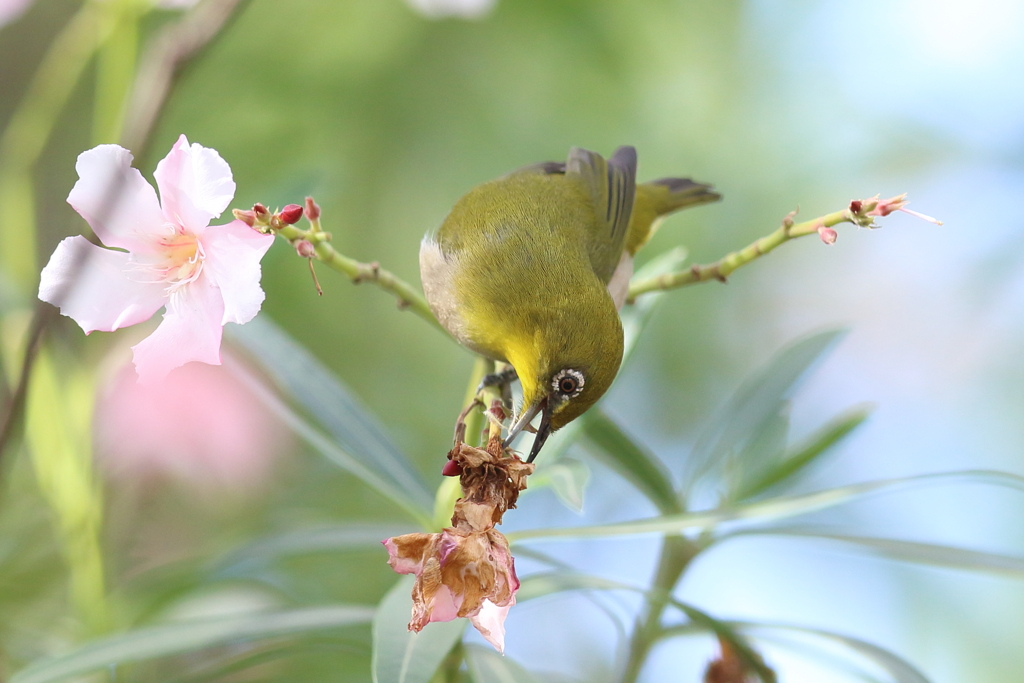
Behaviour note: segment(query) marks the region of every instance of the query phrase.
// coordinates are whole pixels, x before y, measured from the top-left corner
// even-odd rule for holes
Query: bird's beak
[[[542,412],[542,417],[540,425],[536,433],[534,442],[527,462],[532,462],[536,457],[551,431],[550,427],[551,417],[553,411],[549,399],[545,396],[527,408],[515,423],[509,430],[508,435],[503,445],[507,448],[519,433],[529,425],[538,412]]]

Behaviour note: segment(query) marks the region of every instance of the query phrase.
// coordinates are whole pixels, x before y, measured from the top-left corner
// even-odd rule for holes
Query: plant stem
[[[303,230],[292,225],[285,225],[275,231],[291,243],[301,240],[306,240],[314,245],[316,258],[329,267],[349,277],[353,283],[372,282],[398,299],[399,308],[410,310],[439,330],[447,334],[432,312],[424,296],[415,288],[389,271],[384,269],[376,262],[364,263],[348,257],[335,250],[330,243],[331,235],[319,229],[319,221],[309,230]]]
[[[730,253],[713,263],[701,265],[694,265],[685,271],[673,272],[631,283],[627,300],[630,304],[639,296],[645,293],[677,288],[711,280],[725,281],[732,272],[766,254],[787,241],[817,232],[820,227],[829,227],[846,222],[862,224],[863,220],[851,213],[849,209],[845,209],[799,223],[793,223],[790,214],[779,228],[773,232],[756,240],[742,249]]]
[[[663,539],[655,580],[641,614],[638,618],[631,640],[629,658],[621,679],[622,683],[636,683],[652,647],[657,642],[662,630],[661,617],[671,598],[671,592],[687,567],[700,550],[696,544],[682,536],[668,536]]]

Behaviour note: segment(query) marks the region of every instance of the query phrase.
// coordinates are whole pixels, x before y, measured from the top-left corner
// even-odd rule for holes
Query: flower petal
[[[66,200],[88,223],[106,246],[126,249],[133,252],[145,252],[152,249],[146,236],[161,230],[165,221],[154,189],[131,164],[133,157],[129,151],[117,145],[108,144],[98,146],[79,155],[76,166],[79,178]]]
[[[499,606],[489,600],[485,600],[477,614],[470,617],[471,623],[481,634],[498,652],[503,653],[505,632],[504,622],[510,609],[515,603],[514,596],[509,604],[504,606]]]
[[[265,296],[260,286],[261,271],[260,260],[274,242],[274,235],[262,235],[241,221],[236,220],[226,225],[208,227],[201,239],[205,250],[204,277],[208,277],[220,289],[224,304],[223,323],[232,322],[241,324],[249,321],[258,313]]]
[[[41,273],[38,297],[42,300],[58,306],[62,314],[75,320],[87,334],[94,330],[111,331],[147,320],[166,303],[167,298],[163,283],[140,283],[129,278],[129,253],[100,248],[81,236],[73,236],[61,241]]]
[[[236,188],[229,165],[222,159],[217,151],[197,144],[189,145],[186,135],[181,135],[166,157],[158,163],[154,176],[160,191],[163,214],[167,220],[180,225],[193,234],[201,234],[212,218],[219,216],[232,200]]]
[[[220,349],[222,331],[223,301],[217,288],[203,276],[170,296],[161,325],[152,334],[134,347],[134,361],[140,382],[146,384],[161,380],[173,369],[191,361],[198,361],[216,365],[221,364]]]

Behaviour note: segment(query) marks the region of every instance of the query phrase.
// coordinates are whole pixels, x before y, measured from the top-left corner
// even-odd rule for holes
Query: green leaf
[[[368,623],[373,619],[374,608],[359,606],[331,606],[177,622],[143,628],[89,643],[64,655],[37,662],[15,674],[8,683],[48,683],[86,675],[120,665],[186,653],[205,648],[262,640]]]
[[[676,534],[684,531],[712,529],[725,522],[746,521],[758,524],[832,507],[874,494],[916,485],[955,481],[1003,486],[1024,492],[1024,477],[1008,473],[983,470],[969,470],[919,475],[860,483],[797,496],[781,497],[733,507],[699,512],[664,516],[614,524],[563,528],[547,528],[519,531],[506,534],[510,542],[547,538],[571,538],[608,537],[647,534]]]
[[[672,599],[670,603],[685,614],[693,624],[713,633],[730,646],[743,663],[748,671],[752,672],[764,683],[776,683],[777,677],[774,671],[766,665],[761,655],[752,648],[745,637],[737,633],[735,625],[731,622],[721,621],[687,603]],[[671,634],[671,630],[665,630],[665,635]]]
[[[217,576],[244,574],[254,567],[261,567],[287,557],[323,552],[338,552],[380,549],[382,540],[418,530],[407,526],[353,523],[341,525],[291,531],[287,533],[259,540],[231,552],[218,562],[213,572]]]
[[[421,508],[392,478],[383,476],[375,469],[368,467],[362,459],[354,457],[310,424],[287,405],[273,392],[238,363],[234,363],[229,360],[224,363],[244,382],[251,393],[266,404],[296,435],[334,464],[357,477],[412,516],[425,528],[429,528],[432,522],[432,514]]]
[[[755,496],[789,479],[836,445],[865,421],[875,407],[871,403],[851,409],[832,420],[810,437],[803,446],[770,467],[762,471],[760,477],[750,477],[735,494],[735,500],[744,500]]]
[[[601,410],[593,409],[583,417],[583,433],[591,446],[589,450],[605,464],[613,469],[640,491],[664,514],[674,514],[682,511],[671,482],[671,477],[661,461],[637,444],[610,418]]]
[[[608,579],[580,573],[570,570],[545,572],[531,575],[522,579],[520,588],[516,595],[517,603],[567,591],[586,590],[625,590],[634,592],[641,591],[637,587]]]
[[[264,315],[242,326],[232,325],[224,328],[230,339],[245,348],[275,382],[278,387],[318,421],[344,450],[360,460],[365,466],[392,481],[422,510],[432,510],[433,494],[414,465],[391,441],[378,421],[353,395],[340,379],[300,344]]]
[[[1024,558],[1003,555],[938,544],[931,544],[895,539],[846,535],[802,527],[776,527],[737,532],[731,535],[781,535],[834,541],[857,546],[889,559],[954,569],[986,572],[1018,579],[1024,578]]]
[[[772,418],[784,412],[785,403],[814,364],[830,350],[846,332],[840,330],[829,330],[800,340],[783,350],[762,370],[742,385],[711,422],[689,456],[682,489],[683,499],[690,497],[695,487],[704,477],[715,474],[720,477],[728,471],[746,476],[749,472],[765,470],[763,459],[770,454],[756,444],[758,437],[763,438],[765,430],[773,427]],[[735,488],[746,488],[741,484]]]
[[[733,627],[746,631],[777,630],[809,635],[840,644],[852,650],[874,663],[894,678],[897,683],[929,683],[929,679],[913,665],[895,653],[866,641],[824,630],[781,624],[750,622],[729,622]]]
[[[590,469],[585,463],[573,458],[561,458],[555,462],[538,469],[530,479],[528,492],[549,485],[561,502],[571,509],[577,512],[582,512],[584,501],[584,490],[590,478]]]
[[[465,647],[466,660],[472,679],[477,683],[538,683],[538,679],[509,657],[501,655],[490,649],[472,644]]]
[[[373,620],[373,639],[372,674],[374,683],[427,683],[444,660],[448,653],[461,639],[467,620],[463,619],[428,624],[419,634],[407,630],[411,612],[411,592],[415,577],[409,576],[401,579],[383,599]]]

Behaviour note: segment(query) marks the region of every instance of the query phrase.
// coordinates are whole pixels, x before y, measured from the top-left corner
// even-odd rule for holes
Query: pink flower
[[[504,648],[504,622],[509,610],[515,603],[515,594],[520,585],[507,541],[504,536],[492,528],[484,531],[472,531],[465,528],[448,528],[437,534],[416,533],[390,538],[383,542],[389,553],[389,565],[398,573],[415,574],[417,578],[413,591],[413,610],[409,629],[418,632],[430,622],[449,621],[459,617],[469,618],[474,627],[501,653]]]
[[[862,202],[867,210],[866,215],[884,217],[895,211],[900,211],[937,225],[942,225],[942,222],[930,216],[905,208],[907,202],[906,198],[907,194],[905,193],[894,197],[880,200],[877,195],[873,198]],[[876,206],[869,206],[873,203]]]
[[[260,287],[260,260],[274,240],[237,220],[225,225],[208,226],[211,219],[219,216],[232,200],[235,188],[229,166],[215,150],[192,144],[182,135],[154,172],[161,199],[137,169],[131,168],[132,153],[116,145],[102,145],[80,154],[76,166],[79,177],[67,200],[83,216],[105,246],[121,250],[102,249],[80,236],[66,238],[58,246],[41,274],[39,298],[60,307],[61,313],[74,319],[87,334],[94,330],[111,331],[145,321],[163,306],[163,320],[155,332],[134,347],[134,362],[141,383],[160,381],[169,371],[193,360],[219,365],[222,327],[226,322],[245,323],[257,314],[265,295]]]
[[[275,462],[291,449],[287,426],[258,399],[231,366],[239,364],[226,353],[225,366],[191,363],[173,371],[160,382],[140,384],[126,358],[116,372],[105,382],[98,395],[93,423],[97,458],[114,479],[127,483],[147,483],[169,479],[183,481],[219,499],[227,492],[255,492],[270,480]],[[120,362],[125,350],[119,348],[116,354]]]
[[[33,0],[0,0],[0,27],[1,27],[16,20],[31,4]]]

